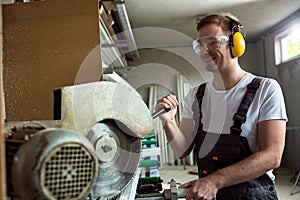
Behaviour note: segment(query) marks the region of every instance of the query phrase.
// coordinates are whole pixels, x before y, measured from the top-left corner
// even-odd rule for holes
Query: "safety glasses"
[[[209,51],[216,50],[222,46],[226,45],[228,43],[229,39],[229,37],[227,36],[207,36],[203,37],[200,37],[197,39],[193,41],[193,48],[196,54],[200,54],[201,50],[203,49],[207,51]]]

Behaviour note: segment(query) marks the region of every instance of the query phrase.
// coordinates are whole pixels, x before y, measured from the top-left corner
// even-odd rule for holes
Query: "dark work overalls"
[[[203,177],[217,170],[228,166],[238,162],[252,154],[252,152],[250,148],[246,137],[241,136],[241,126],[246,120],[246,114],[256,92],[260,85],[261,78],[254,78],[252,82],[247,87],[247,91],[244,96],[238,109],[233,118],[233,124],[230,128],[230,134],[216,134],[203,131],[203,125],[201,121],[202,117],[201,106],[206,84],[200,85],[196,94],[193,106],[194,114],[193,119],[194,117],[195,124],[199,124],[195,139],[194,155],[197,162],[199,178]],[[276,189],[274,183],[268,175],[265,174],[257,178],[240,184],[218,189],[216,200],[273,200],[278,199]],[[200,149],[206,148],[210,145],[212,150],[210,150],[199,158]],[[206,144],[203,143],[204,139]]]

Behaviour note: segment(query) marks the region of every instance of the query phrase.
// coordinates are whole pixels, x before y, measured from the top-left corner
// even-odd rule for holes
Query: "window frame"
[[[290,58],[286,60],[283,60],[283,53],[284,55],[282,44],[282,40],[293,33],[293,31],[295,31],[298,29],[300,33],[300,22],[298,22],[296,23],[286,30],[283,31],[275,36],[275,62],[276,66],[278,66],[285,63],[295,60],[300,58],[300,54],[294,57]]]

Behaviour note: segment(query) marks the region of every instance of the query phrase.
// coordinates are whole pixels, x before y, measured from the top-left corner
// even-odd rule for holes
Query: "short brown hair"
[[[208,15],[203,18],[198,22],[196,27],[197,31],[198,31],[204,26],[208,24],[216,24],[221,27],[223,31],[232,31],[232,30],[236,25],[230,18],[235,20],[238,21],[240,21],[235,16],[230,13],[223,13],[219,14],[214,14]]]

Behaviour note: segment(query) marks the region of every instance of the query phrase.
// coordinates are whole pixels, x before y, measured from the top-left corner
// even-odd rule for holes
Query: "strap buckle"
[[[242,130],[243,129],[239,128],[233,126],[231,127],[230,128],[231,132],[229,133],[235,135],[240,135],[242,131]]]
[[[235,113],[233,117],[233,120],[236,121],[240,122],[241,124],[245,123],[246,119],[246,116],[243,116],[237,113]]]

